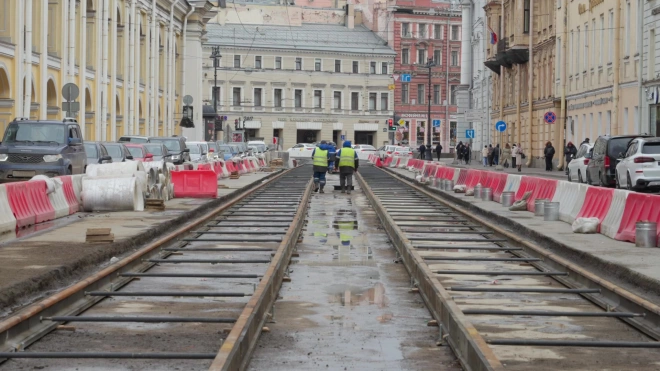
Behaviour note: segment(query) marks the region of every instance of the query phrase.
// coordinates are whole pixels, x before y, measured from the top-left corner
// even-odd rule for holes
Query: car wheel
[[[616,189],[620,189],[621,188],[619,179],[619,175],[617,171],[615,174],[615,187]]]
[[[72,175],[72,168],[70,167],[68,167],[66,173],[66,175]]]
[[[630,175],[631,174],[627,174],[627,180],[626,189],[630,191],[634,190],[633,189],[631,180]]]
[[[571,173],[570,174],[570,169],[568,169],[567,172],[567,178],[568,182],[572,182]]]
[[[584,183],[581,173],[580,169],[579,171],[578,169],[578,182],[580,183]]]
[[[591,185],[592,185],[590,173],[587,169],[586,182],[586,184]]]

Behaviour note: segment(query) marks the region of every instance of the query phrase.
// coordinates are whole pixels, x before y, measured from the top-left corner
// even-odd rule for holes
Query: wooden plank
[[[86,231],[86,235],[89,236],[100,236],[107,235],[111,234],[111,228],[88,228]]]

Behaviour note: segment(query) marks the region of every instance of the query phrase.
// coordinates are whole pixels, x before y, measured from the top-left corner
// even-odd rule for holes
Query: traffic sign
[[[495,125],[497,131],[502,132],[503,132],[507,129],[507,125],[506,122],[502,121],[497,121]]]
[[[185,95],[183,98],[183,103],[187,105],[189,105],[193,103],[193,97],[190,95]]]
[[[401,119],[398,121],[398,124],[401,126],[405,126],[406,122],[405,120]]]
[[[62,91],[62,95],[65,100],[70,101],[74,101],[79,95],[79,89],[77,85],[73,83],[68,83],[63,86]]]
[[[475,130],[473,129],[467,129],[466,132],[466,138],[470,139],[474,139],[475,137]]]
[[[555,123],[556,119],[556,116],[554,112],[549,112],[551,111],[547,112],[546,112],[544,116],[544,121],[549,124],[551,124]]]
[[[433,127],[440,127],[441,123],[441,120],[439,120],[435,119],[437,120],[432,120]]]
[[[80,111],[80,102],[62,102],[62,111],[67,112],[67,115],[70,116],[74,115],[75,113]]]
[[[388,87],[389,90],[395,90],[395,84],[389,84]]]
[[[343,142],[345,139],[345,135],[342,134],[340,137]]]
[[[411,82],[411,75],[409,74],[402,74],[401,77],[401,82]]]

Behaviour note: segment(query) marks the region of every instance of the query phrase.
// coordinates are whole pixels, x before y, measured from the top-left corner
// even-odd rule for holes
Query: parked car
[[[631,190],[637,190],[653,188],[660,188],[660,138],[636,138],[631,141],[625,153],[619,158],[619,162],[616,166],[616,187]]]
[[[222,151],[223,155],[224,160],[228,160],[237,155],[238,155],[238,151],[237,147],[227,144],[221,144],[218,146],[220,151]]]
[[[288,149],[289,156],[295,158],[311,158],[313,150],[317,147],[312,144],[300,143]]]
[[[568,169],[568,181],[572,182],[576,181],[580,183],[586,183],[586,175],[587,167],[592,155],[593,149],[593,145],[585,143],[581,145],[576,154],[574,159],[567,165]]]
[[[71,174],[80,174],[85,172],[87,161],[80,128],[76,120],[69,118],[62,120],[33,120],[26,118],[15,118],[6,128],[3,139],[0,145],[0,181],[19,180],[25,180],[37,175],[55,176]]]
[[[112,163],[112,157],[108,154],[107,150],[104,145],[100,142],[91,142],[89,141],[84,143],[84,146],[87,159],[87,164],[97,164]]]
[[[249,146],[247,147],[256,147],[259,151],[261,153],[268,151],[268,147],[264,141],[248,141],[247,145]]]
[[[113,162],[122,162],[131,161],[134,159],[133,156],[124,143],[102,142],[102,144],[106,149],[108,153],[112,158]]]
[[[391,145],[384,145],[377,150],[378,152],[378,156],[382,159],[384,159],[389,156],[392,156],[397,146]]]
[[[153,143],[148,143],[142,144],[153,157],[153,161],[159,161],[172,162],[172,156],[168,152],[167,147],[161,142],[157,142]]]
[[[648,136],[599,136],[594,145],[592,158],[589,162],[586,175],[587,184],[605,186],[614,186],[616,182],[616,178],[615,174],[617,161],[621,154],[625,153],[630,142],[637,137],[650,137]]]
[[[127,143],[123,145],[125,145],[133,157],[134,160],[139,161],[145,162],[149,162],[153,161],[153,154],[149,153],[145,146],[142,144],[131,143]]]
[[[187,161],[190,161],[190,157],[189,150],[186,146],[185,137],[150,137],[149,139],[151,143],[163,143],[167,149],[170,156],[174,164],[182,164]]]
[[[405,147],[397,146],[394,151],[393,154],[395,156],[409,157],[413,157],[413,152],[412,148],[408,147]]]
[[[352,146],[352,147],[358,155],[359,160],[367,160],[369,156],[369,155],[376,154],[376,148],[370,145],[358,144]]]
[[[123,136],[119,138],[118,142],[143,143],[148,143],[150,142],[149,137],[143,136],[137,136],[129,135],[127,136]]]
[[[201,146],[197,143],[192,142],[188,142],[187,144],[186,142],[187,147],[189,150],[190,160],[194,162],[203,162],[205,158],[205,154],[203,154],[203,150]]]
[[[201,152],[198,160],[195,160],[193,155],[193,151],[191,148],[191,159],[194,161],[200,161],[205,162],[209,160],[209,151],[208,144],[207,142],[195,141],[189,141],[185,143],[188,148],[194,147],[195,145],[199,146]]]

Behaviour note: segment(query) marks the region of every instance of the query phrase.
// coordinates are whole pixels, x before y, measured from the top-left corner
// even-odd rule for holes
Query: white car
[[[626,151],[618,161],[616,168],[616,184],[617,188],[625,188],[629,190],[637,189],[660,188],[660,138],[636,138],[630,142]]]
[[[357,145],[353,145],[352,147],[355,151],[357,154],[359,159],[362,160],[368,160],[370,154],[371,155],[376,154],[376,148],[370,145],[358,144]]]
[[[568,181],[573,182],[586,183],[586,170],[589,162],[591,158],[592,154],[593,145],[585,143],[581,145],[576,154],[574,159],[568,164]]]
[[[317,147],[314,144],[300,143],[295,145],[291,148],[287,150],[291,158],[311,158],[313,150]]]
[[[394,156],[411,157],[413,157],[413,152],[411,148],[409,147],[396,147],[394,152],[393,153]]]
[[[386,145],[381,147],[377,150],[378,152],[378,156],[382,159],[392,156],[397,146],[391,145]]]

